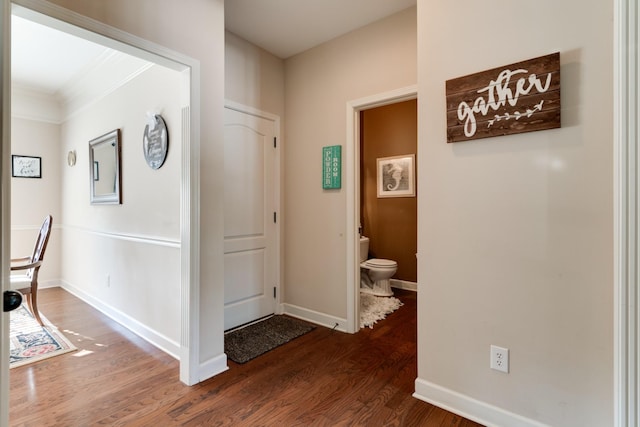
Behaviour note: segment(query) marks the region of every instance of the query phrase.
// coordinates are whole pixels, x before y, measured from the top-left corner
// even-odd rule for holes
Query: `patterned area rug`
[[[237,363],[242,364],[275,348],[309,332],[315,328],[315,326],[301,320],[281,315],[274,315],[274,316],[239,329],[233,330],[225,334],[225,352],[230,359]]]
[[[360,295],[360,328],[368,327],[373,329],[373,325],[378,321],[386,318],[386,315],[393,312],[403,305],[401,301],[394,297],[380,297],[361,292]]]
[[[29,311],[23,306],[21,306],[10,313],[10,368],[13,368],[70,352],[77,349],[65,336],[42,315],[41,316],[46,327],[40,326]]]

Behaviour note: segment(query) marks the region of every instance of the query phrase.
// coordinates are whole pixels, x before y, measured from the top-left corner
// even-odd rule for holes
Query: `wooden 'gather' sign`
[[[455,142],[557,128],[561,127],[560,106],[560,53],[552,54],[474,74],[446,81],[447,119],[447,142]]]

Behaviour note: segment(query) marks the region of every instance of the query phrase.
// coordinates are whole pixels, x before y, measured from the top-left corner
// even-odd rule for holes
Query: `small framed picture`
[[[41,157],[28,156],[18,155],[12,155],[12,177],[33,178],[41,178]]]
[[[381,158],[377,158],[377,198],[394,197],[415,197],[415,154]]]

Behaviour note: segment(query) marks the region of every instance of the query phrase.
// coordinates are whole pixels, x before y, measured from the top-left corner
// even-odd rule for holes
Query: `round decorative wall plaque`
[[[165,161],[167,155],[169,142],[167,129],[164,119],[159,115],[154,115],[146,126],[145,126],[143,138],[143,150],[145,159],[148,165],[153,169],[159,169]]]

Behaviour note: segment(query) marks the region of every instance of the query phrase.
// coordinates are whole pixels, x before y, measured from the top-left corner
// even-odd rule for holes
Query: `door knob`
[[[22,294],[18,292],[14,291],[5,291],[3,297],[3,312],[9,312],[16,309],[21,305],[22,301]]]

